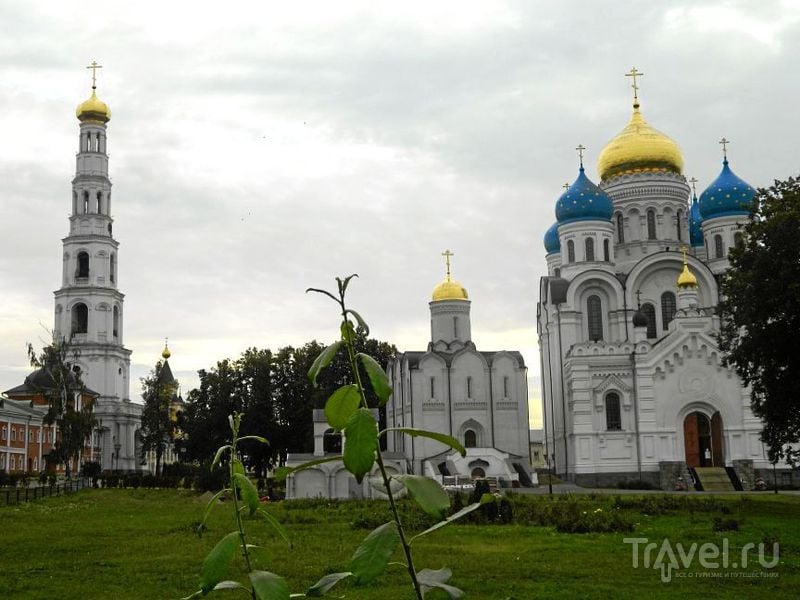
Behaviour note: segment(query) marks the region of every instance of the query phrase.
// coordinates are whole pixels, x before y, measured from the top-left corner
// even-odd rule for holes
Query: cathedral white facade
[[[731,172],[726,151],[721,174],[697,199],[683,174],[683,159],[676,143],[645,122],[636,96],[630,122],[601,152],[598,160],[599,186],[588,180],[582,162],[578,177],[556,202],[556,222],[544,236],[548,274],[539,281],[538,330],[542,361],[542,385],[548,459],[558,476],[586,485],[611,485],[621,481],[642,479],[664,489],[672,489],[679,476],[689,482],[698,467],[721,467],[747,490],[768,463],[760,440],[761,422],[751,413],[749,392],[733,371],[723,366],[716,339],[721,324],[715,310],[719,297],[717,276],[728,268],[728,251],[739,239],[741,225],[748,219],[755,190]]]

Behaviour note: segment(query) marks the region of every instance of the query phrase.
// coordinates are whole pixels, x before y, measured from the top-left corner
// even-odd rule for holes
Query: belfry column
[[[76,114],[79,121],[79,141],[75,175],[72,181],[72,194],[68,236],[63,239],[63,265],[61,288],[55,292],[55,332],[57,339],[71,339],[80,354],[77,362],[85,385],[99,395],[94,411],[100,425],[101,443],[106,448],[121,445],[115,453],[101,452],[102,469],[134,470],[137,464],[133,432],[128,436],[120,434],[139,425],[140,405],[130,403],[129,390],[130,351],[123,346],[124,295],[118,289],[118,243],[113,237],[111,209],[111,184],[108,174],[107,127],[111,114],[109,107],[96,96],[96,70],[102,67],[92,62],[92,96],[77,107]]]

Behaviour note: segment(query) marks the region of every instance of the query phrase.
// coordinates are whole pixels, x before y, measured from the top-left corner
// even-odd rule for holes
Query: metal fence
[[[91,481],[87,478],[76,478],[57,484],[10,488],[0,488],[0,505],[12,505],[52,497],[63,496],[91,486]]]

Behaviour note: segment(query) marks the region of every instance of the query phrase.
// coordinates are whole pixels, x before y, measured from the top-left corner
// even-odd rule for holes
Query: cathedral
[[[556,475],[583,485],[602,486],[640,479],[666,490],[684,481],[698,489],[751,489],[755,478],[770,466],[759,438],[762,424],[751,412],[749,391],[733,371],[723,365],[716,340],[721,325],[715,310],[719,299],[718,277],[729,268],[728,250],[741,241],[741,226],[747,221],[756,191],[733,172],[727,156],[727,140],[722,140],[723,159],[721,173],[697,198],[694,179],[687,181],[679,145],[647,123],[641,110],[634,68],[634,102],[629,123],[600,152],[597,163],[599,185],[591,181],[584,170],[582,145],[578,175],[555,203],[556,221],[544,235],[548,275],[540,278],[537,327],[542,359],[542,385],[547,457]]]
[[[80,352],[75,367],[94,402],[94,414],[98,426],[84,454],[85,459],[99,461],[103,470],[139,471],[140,450],[137,441],[137,431],[140,426],[141,405],[131,402],[129,391],[130,350],[123,343],[124,294],[119,290],[118,257],[119,244],[113,236],[111,185],[108,172],[107,127],[111,114],[109,107],[97,97],[95,73],[100,66],[93,62],[92,95],[77,107],[76,116],[79,122],[79,133],[75,175],[73,179],[68,234],[62,241],[62,280],[55,294],[54,340],[69,340]],[[7,391],[6,408],[21,414],[22,403],[27,403],[43,433],[46,429],[41,422],[46,402],[41,394],[43,384],[41,372],[34,372],[21,385]],[[33,458],[12,455],[29,452],[27,444],[9,448],[5,464],[26,464],[29,470],[44,469],[41,454],[48,446],[36,447],[38,454],[35,468]],[[30,443],[36,439],[31,430]]]

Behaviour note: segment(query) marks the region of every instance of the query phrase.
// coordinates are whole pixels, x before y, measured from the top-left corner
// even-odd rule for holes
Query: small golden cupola
[[[161,355],[164,360],[168,360],[171,356],[171,352],[168,347],[168,340],[165,340],[165,345]]]
[[[432,294],[432,301],[463,300],[468,300],[468,295],[466,290],[462,285],[451,278],[450,259],[454,254],[449,249],[442,253],[446,260],[446,278],[434,288]]]
[[[95,122],[106,123],[110,120],[111,112],[107,104],[101,101],[96,94],[96,70],[103,67],[94,61],[86,68],[92,70],[92,92],[90,97],[79,105],[76,109],[76,116],[82,122]]]
[[[688,289],[696,289],[698,286],[698,282],[696,277],[689,268],[688,265],[686,256],[686,249],[684,246],[683,251],[683,268],[677,280],[677,286],[679,290]]]
[[[598,158],[598,172],[603,181],[618,175],[643,172],[669,172],[681,174],[683,169],[683,158],[679,146],[670,138],[649,125],[641,114],[636,77],[644,75],[634,67],[627,75],[633,78],[634,99],[632,116],[626,127],[605,146]]]

